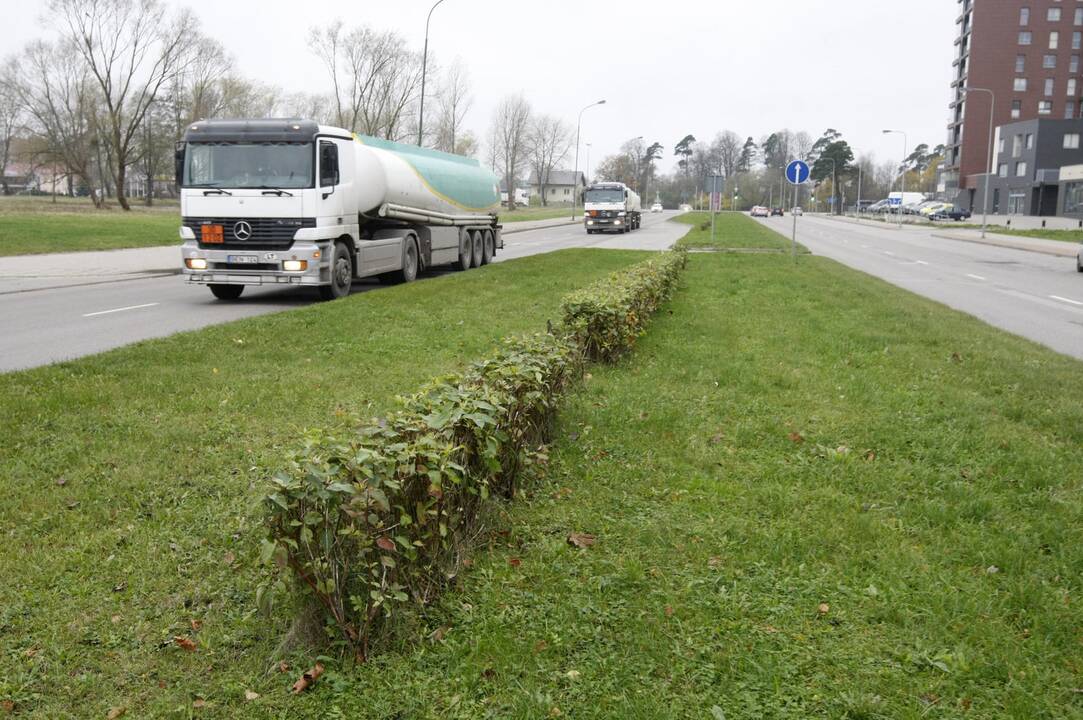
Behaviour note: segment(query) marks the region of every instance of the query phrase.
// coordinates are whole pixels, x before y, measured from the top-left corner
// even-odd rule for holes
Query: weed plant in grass
[[[719,249],[752,250],[760,249],[775,250],[789,250],[790,240],[742,213],[725,212],[716,214],[715,223],[715,237],[712,242],[711,225],[711,214],[704,212],[690,212],[672,219],[676,222],[692,225],[693,229],[681,240],[680,244],[690,249]],[[799,245],[799,252],[808,252],[805,248]]]
[[[691,255],[684,285],[625,363],[596,368],[561,417],[548,484],[538,488],[530,502],[509,507],[507,540],[476,562],[460,594],[446,597],[423,646],[335,676],[340,685],[321,688],[323,705],[357,718],[893,718],[1077,718],[1083,716],[1080,586],[1083,575],[1083,518],[1079,499],[1083,446],[1081,364],[822,258],[807,258],[797,266],[778,256]],[[570,532],[593,534],[597,543],[582,550],[566,542]]]
[[[188,717],[200,703],[206,714],[229,717],[325,716],[336,699],[323,693],[292,700],[284,692],[312,657],[306,650],[286,653],[290,676],[270,671],[283,656],[277,649],[287,629],[254,613],[265,475],[299,442],[302,427],[325,426],[350,413],[376,417],[392,407],[392,398],[488,353],[501,336],[544,329],[547,320],[558,318],[561,296],[645,257],[643,253],[571,249],[351,297],[344,300],[186,333],[51,367],[0,376],[0,530],[5,546],[0,566],[0,701],[12,701],[20,718],[105,717],[110,708],[125,708],[127,717]],[[346,688],[334,665],[320,686]],[[260,693],[261,700],[245,703],[245,691]]]

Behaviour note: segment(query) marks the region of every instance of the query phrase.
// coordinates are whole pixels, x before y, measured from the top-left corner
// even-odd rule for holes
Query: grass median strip
[[[325,699],[352,717],[799,718],[1072,718],[1083,713],[1077,682],[1083,658],[1079,639],[1083,512],[1078,501],[1083,450],[1083,392],[1078,387],[1079,363],[822,258],[803,259],[797,267],[777,256],[691,255],[683,285],[629,359],[613,368],[597,368],[561,417],[548,486],[509,510],[510,535],[475,565],[460,594],[446,597],[425,647],[383,657],[340,678],[350,688]],[[568,543],[569,532],[592,536],[583,548]]]
[[[253,614],[261,526],[262,469],[278,465],[285,449],[298,443],[300,430],[349,411],[376,416],[392,406],[392,398],[488,352],[504,335],[541,328],[557,314],[561,295],[646,257],[634,252],[570,250],[356,296],[349,299],[146,342],[82,360],[0,377],[0,432],[6,440],[0,460],[0,518],[7,551],[0,556],[0,575],[8,579],[0,591],[0,697],[31,717],[104,717],[111,707],[125,707],[129,717],[185,716],[196,702],[211,708],[243,705],[246,690],[264,696],[248,715],[295,707],[281,694],[282,679],[266,672],[282,632]]]
[[[742,213],[726,212],[716,214],[714,240],[711,231],[711,214],[706,212],[693,212],[679,215],[673,221],[691,225],[693,229],[678,243],[691,250],[776,251],[788,251],[790,247],[790,240]],[[798,245],[799,252],[807,252],[805,247]]]
[[[1069,243],[1078,244],[1083,242],[1083,230],[1029,229],[1022,229],[992,225],[987,228],[988,233],[1021,237],[1056,240]],[[969,229],[980,230],[982,226],[978,224],[944,224],[936,226],[946,229]]]

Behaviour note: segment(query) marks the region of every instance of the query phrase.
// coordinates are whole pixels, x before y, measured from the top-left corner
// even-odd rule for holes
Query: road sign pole
[[[797,214],[791,208],[791,213],[793,222],[793,226],[791,248],[791,254],[795,264],[797,261],[796,239],[797,225]],[[793,208],[798,207],[798,194],[800,186],[795,184],[794,187],[794,203]]]

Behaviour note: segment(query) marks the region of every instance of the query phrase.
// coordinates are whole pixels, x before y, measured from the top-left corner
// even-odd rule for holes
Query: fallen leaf
[[[6,713],[13,713],[15,709],[15,703],[10,700],[0,701],[0,708]]]
[[[805,439],[800,433],[796,432],[790,432],[788,438],[795,444],[799,444],[803,443]]]
[[[535,644],[533,649],[535,653],[540,653],[548,648],[548,643],[543,640],[538,640]]]
[[[192,707],[197,709],[205,707],[206,703],[205,699],[201,698],[197,698],[192,702]]]
[[[508,564],[515,568],[521,567],[521,560],[517,557],[512,557],[508,559]]]
[[[996,565],[992,565],[985,569],[986,574],[990,575],[999,573],[999,569]]]
[[[435,642],[439,642],[443,641],[447,633],[451,629],[447,626],[441,626],[432,632],[429,636],[431,640]]]
[[[667,605],[664,610],[664,613],[667,618],[673,616],[674,612],[674,610],[672,606]]]
[[[56,484],[59,486],[65,486],[67,482],[66,478],[62,477],[61,477],[56,480]]]
[[[282,673],[288,672],[291,666],[285,661],[280,661],[277,667],[279,672]]]
[[[126,583],[122,582],[113,587],[113,592],[117,593],[122,592],[126,589]]]
[[[126,707],[113,707],[109,709],[106,716],[107,720],[116,720],[120,718],[126,714]]]
[[[709,567],[713,568],[717,568],[721,565],[722,561],[721,557],[715,556],[709,558],[708,563]]]
[[[292,694],[298,694],[310,688],[324,672],[324,666],[320,663],[316,663],[313,667],[301,675],[292,687]]]
[[[176,645],[189,652],[192,652],[196,650],[196,643],[191,639],[184,636],[174,636],[173,640]]]
[[[250,690],[246,690],[244,694],[246,701],[250,701],[258,699],[260,696],[260,694]]]
[[[818,606],[818,612],[822,615],[826,614],[830,611],[830,607],[828,603],[820,603]]]
[[[381,549],[387,551],[394,551],[395,547],[394,541],[389,538],[382,536],[376,540],[376,545]]]
[[[79,502],[73,500],[68,502],[66,506],[68,510],[77,508],[79,506]]]
[[[875,461],[877,456],[875,452],[869,449],[864,456],[865,460],[870,462]]]
[[[963,356],[957,352],[953,352],[951,356],[952,362],[959,363],[963,362]]]
[[[123,619],[122,615],[116,614],[111,617],[111,622],[114,624],[119,624]]]
[[[462,563],[463,567],[468,568],[472,567],[474,563],[472,559],[470,558],[463,558]]]
[[[570,680],[577,680],[580,676],[580,672],[576,670],[572,669],[567,672],[566,675]]]
[[[216,368],[212,368],[212,373],[216,375],[216,374],[220,373],[219,372],[218,368],[214,367]]]
[[[231,551],[227,551],[223,557],[223,561],[224,561],[226,565],[233,565],[235,561],[235,554]]]
[[[191,630],[195,631],[199,631],[202,627],[202,620],[193,618],[190,621]]]
[[[573,494],[573,490],[567,487],[563,487],[553,494],[553,497],[557,499],[563,499]]]
[[[552,717],[559,717],[563,714],[559,707],[553,706],[550,711],[548,716]]]
[[[778,633],[778,629],[770,625],[766,625],[762,627],[765,632],[769,634],[774,634]]]
[[[591,547],[596,543],[596,538],[593,534],[573,532],[567,536],[567,542],[577,548],[584,549]]]

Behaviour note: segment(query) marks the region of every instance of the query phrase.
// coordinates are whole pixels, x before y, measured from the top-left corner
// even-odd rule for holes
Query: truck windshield
[[[242,188],[304,188],[313,186],[314,151],[312,143],[188,143],[186,152],[183,181],[183,187]]]
[[[620,189],[592,189],[585,192],[585,202],[592,203],[622,203],[624,200],[624,192]]]

